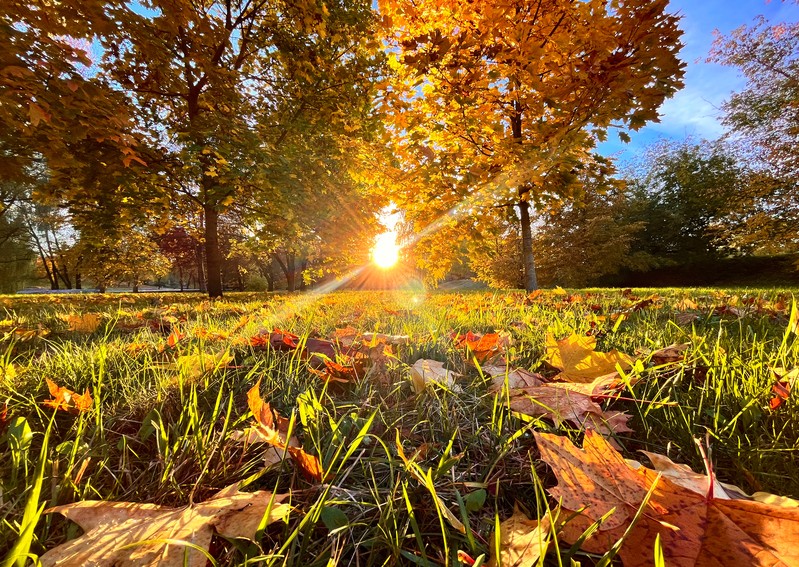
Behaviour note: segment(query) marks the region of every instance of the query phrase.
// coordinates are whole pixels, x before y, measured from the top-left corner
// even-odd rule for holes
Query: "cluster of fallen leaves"
[[[541,522],[531,520],[518,511],[500,526],[501,549],[499,556],[502,565],[533,565],[546,550],[552,534],[567,543],[578,542],[588,530],[596,529],[581,545],[588,552],[605,553],[621,541],[618,553],[625,567],[648,566],[654,563],[656,538],[660,543],[666,565],[680,567],[728,565],[799,565],[799,502],[763,493],[748,496],[737,487],[719,484],[712,474],[702,475],[659,454],[646,453],[655,468],[651,469],[636,461],[625,460],[598,432],[587,430],[581,450],[565,437],[542,433],[534,433],[543,460],[551,467],[559,483],[548,491],[558,503],[558,508]]]
[[[543,520],[531,520],[519,509],[501,524],[489,565],[531,566],[545,553],[553,536],[569,544],[580,542],[583,550],[601,554],[615,548],[626,567],[652,564],[657,540],[668,565],[799,565],[799,549],[792,542],[799,537],[799,502],[766,493],[745,494],[740,488],[717,482],[708,461],[705,476],[656,453],[645,453],[653,468],[622,458],[612,436],[629,431],[627,413],[602,408],[602,402],[618,396],[619,389],[632,383],[627,373],[636,363],[636,357],[618,351],[598,352],[596,336],[573,334],[559,340],[547,334],[544,362],[554,373],[541,374],[507,366],[508,333],[467,333],[448,336],[466,364],[475,366],[491,378],[490,388],[514,412],[560,424],[565,422],[585,430],[582,450],[565,437],[535,432],[541,459],[550,466],[559,484],[549,490],[557,505]],[[234,484],[202,503],[176,508],[134,503],[85,501],[45,510],[58,512],[78,523],[87,533],[44,554],[42,565],[128,564],[133,565],[204,565],[212,534],[250,539],[266,524],[285,519],[292,508],[281,502],[289,496],[262,491],[242,494]],[[295,354],[307,362],[309,370],[328,385],[345,384],[365,378],[388,384],[389,364],[396,359],[394,348],[411,342],[407,336],[366,333],[348,327],[335,330],[332,338],[302,337],[281,329],[264,330],[233,343]],[[268,467],[288,458],[307,480],[319,483],[331,480],[318,457],[305,451],[292,431],[292,421],[281,416],[260,396],[260,380],[248,392],[248,405],[255,421],[245,431],[235,432],[233,437],[248,444],[265,443],[264,460]],[[460,375],[436,360],[419,359],[410,366],[410,378],[417,394],[433,383],[457,392]],[[233,358],[227,351],[215,354],[200,352],[178,356],[174,362],[182,374],[195,377],[229,364]],[[78,394],[47,380],[51,398],[44,405],[76,414],[91,409],[93,401],[88,391]],[[799,371],[776,369],[770,408],[775,411],[788,398]],[[645,354],[653,365],[664,368],[684,360],[689,345],[683,343]],[[103,320],[95,314],[64,318],[72,331],[92,333]],[[414,457],[407,457],[398,436],[397,452],[411,476],[425,487],[427,480]],[[660,297],[638,298],[627,294],[628,306],[617,317],[662,304]],[[467,529],[433,490],[439,512],[459,531]],[[188,336],[172,325],[161,351],[173,350]],[[193,337],[208,341],[227,340],[231,335],[196,327]],[[799,335],[799,317],[794,303],[787,331]],[[565,303],[581,303],[585,298],[555,290]],[[675,307],[682,310],[698,310],[696,303],[685,297]],[[245,314],[236,329],[251,322]],[[774,306],[748,303],[764,311]]]

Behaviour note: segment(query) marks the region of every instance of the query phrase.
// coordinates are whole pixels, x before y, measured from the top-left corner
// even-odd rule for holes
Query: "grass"
[[[559,432],[579,442],[580,430],[511,413],[488,388],[489,380],[451,343],[450,332],[506,330],[514,339],[507,355],[512,365],[553,374],[543,361],[545,334],[595,333],[600,350],[617,349],[640,358],[630,375],[637,383],[604,405],[632,413],[632,433],[615,437],[627,457],[640,459],[639,448],[664,454],[704,471],[694,438],[710,438],[717,477],[745,489],[799,497],[799,405],[793,397],[775,411],[767,409],[776,369],[798,366],[799,340],[785,332],[792,290],[638,289],[625,294],[618,290],[580,290],[564,295],[548,292],[533,300],[519,292],[424,293],[420,292],[343,292],[326,295],[232,294],[216,303],[190,294],[101,296],[1,297],[0,368],[6,369],[1,392],[8,405],[7,429],[0,441],[0,558],[35,556],[81,533],[78,527],[57,514],[39,515],[42,508],[90,499],[144,502],[173,506],[202,501],[237,480],[254,489],[290,492],[295,511],[287,523],[267,525],[255,542],[215,540],[210,551],[218,565],[458,565],[458,552],[487,557],[495,546],[494,529],[518,505],[535,518],[553,513],[545,490],[555,478],[538,459],[532,430]],[[297,353],[249,346],[248,339],[263,329],[281,328],[306,338],[327,336],[348,325],[367,331],[411,336],[410,344],[398,346],[386,380],[325,385]],[[331,477],[324,482],[308,481],[289,461],[264,469],[263,446],[242,444],[231,434],[251,423],[246,392],[260,379],[262,397],[284,416],[290,416],[305,451],[318,456]],[[463,376],[455,389],[436,385],[415,394],[407,367],[420,358],[438,359]],[[90,389],[94,407],[76,416],[45,407],[47,378],[78,393]],[[612,553],[603,559],[554,543],[545,561],[547,565],[610,564]],[[649,353],[673,343],[689,343],[685,362],[666,367],[653,366]],[[69,331],[71,315],[98,313],[101,324],[91,332]],[[693,322],[680,321],[687,297],[696,303]],[[656,294],[650,305],[638,302]]]

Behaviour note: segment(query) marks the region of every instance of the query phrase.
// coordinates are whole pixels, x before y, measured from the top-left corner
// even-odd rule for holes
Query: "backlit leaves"
[[[566,542],[575,542],[590,524],[609,514],[596,533],[584,543],[583,549],[600,553],[607,551],[622,537],[647,496],[651,494],[644,510],[618,552],[626,567],[651,565],[655,539],[659,534],[667,565],[682,567],[705,565],[792,565],[799,561],[799,550],[793,542],[799,538],[799,509],[743,499],[719,499],[687,489],[645,467],[632,468],[598,433],[588,430],[585,436],[583,449],[578,449],[567,438],[535,432],[542,459],[551,466],[558,480],[558,485],[548,491],[560,501],[564,514],[585,510],[565,524],[561,533]],[[707,487],[715,480],[707,479]]]
[[[282,502],[288,495],[275,495],[267,491],[248,493],[238,492],[238,485],[231,485],[204,502],[179,508],[128,502],[83,501],[47,509],[46,513],[59,513],[75,522],[84,530],[84,534],[45,553],[40,559],[43,566],[83,567],[87,565],[119,566],[204,567],[208,559],[206,554],[214,534],[229,538],[253,538],[263,520],[268,524],[285,520],[292,508]]]
[[[66,388],[59,386],[49,379],[46,379],[50,395],[52,399],[44,400],[43,405],[58,410],[76,414],[88,411],[92,408],[93,401],[88,389],[82,394],[78,394]]]
[[[606,353],[596,351],[596,338],[592,336],[581,336],[573,334],[561,340],[556,340],[553,335],[547,335],[546,342],[546,359],[548,363],[562,372],[556,377],[566,381],[581,383],[589,383],[599,377],[616,372],[617,365],[623,370],[631,369],[632,359],[627,355],[614,350]]]

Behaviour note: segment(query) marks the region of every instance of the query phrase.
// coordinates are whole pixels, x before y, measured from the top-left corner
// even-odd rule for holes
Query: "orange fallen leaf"
[[[88,389],[88,387],[82,396],[70,390],[59,386],[49,379],[46,379],[49,391],[52,398],[43,402],[45,406],[75,414],[85,412],[91,409],[93,401]]]
[[[39,558],[43,567],[80,567],[91,565],[182,567],[204,567],[208,559],[203,551],[207,551],[214,533],[227,538],[253,538],[263,520],[268,524],[284,520],[290,513],[291,505],[281,503],[289,495],[260,491],[249,493],[239,492],[237,484],[226,488],[204,502],[180,508],[174,508],[143,503],[96,501],[83,501],[47,509],[45,513],[58,512],[79,525],[86,533],[47,552]]]
[[[542,458],[552,469],[559,483],[548,492],[559,501],[565,514],[577,514],[561,528],[560,537],[567,542],[576,542],[586,529],[604,515],[609,515],[595,533],[583,543],[582,549],[594,553],[606,553],[630,529],[618,553],[625,567],[651,566],[656,538],[659,534],[666,564],[675,567],[730,565],[798,565],[799,558],[799,508],[773,505],[742,499],[726,500],[714,498],[711,493],[700,494],[678,485],[647,467],[632,468],[598,432],[587,430],[582,450],[577,448],[568,438],[534,432]],[[636,524],[630,528],[630,524],[649,492],[650,498]]]
[[[352,382],[358,378],[358,373],[355,366],[351,365],[346,366],[330,360],[324,360],[324,370],[319,370],[312,368],[308,369],[314,374],[326,382],[348,383]]]
[[[773,372],[777,378],[772,387],[772,397],[769,402],[769,408],[774,411],[779,407],[789,398],[791,390],[799,375],[799,368],[795,368],[787,373],[781,369],[775,369]]]
[[[546,361],[551,365],[561,371],[556,377],[563,380],[580,383],[588,383],[599,377],[613,373],[618,365],[624,370],[630,369],[633,361],[628,355],[614,350],[606,353],[596,351],[596,338],[592,336],[582,336],[575,334],[561,340],[556,340],[550,333],[546,338]]]
[[[509,335],[501,333],[497,333],[477,334],[470,331],[465,334],[453,333],[451,336],[456,348],[464,348],[476,358],[479,363],[483,363],[489,359],[502,354],[509,342]]]
[[[254,387],[248,391],[248,405],[256,420],[255,432],[267,443],[278,449],[288,451],[293,461],[306,477],[320,482],[331,475],[326,475],[318,457],[306,453],[301,447],[293,445],[294,439],[285,439],[288,433],[289,421],[270,408],[269,403],[263,401],[260,395],[260,378]]]
[[[72,314],[62,317],[68,323],[70,331],[85,333],[92,333],[96,331],[100,324],[101,320],[100,316],[95,313],[85,313],[80,315]]]

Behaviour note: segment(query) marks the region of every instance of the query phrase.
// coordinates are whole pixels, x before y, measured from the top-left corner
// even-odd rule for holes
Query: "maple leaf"
[[[45,406],[75,414],[85,412],[91,409],[93,401],[88,389],[85,390],[84,394],[80,395],[68,389],[59,386],[49,379],[46,379],[49,391],[52,398],[43,402]]]
[[[483,363],[489,359],[502,354],[509,343],[511,337],[506,333],[488,333],[483,335],[474,333],[470,331],[463,335],[454,332],[451,336],[457,348],[463,348],[472,353],[479,363]]]
[[[561,340],[557,340],[549,333],[546,338],[546,359],[549,364],[562,371],[555,377],[567,381],[581,383],[588,383],[599,377],[614,373],[618,364],[624,370],[630,369],[632,365],[632,359],[627,355],[614,350],[606,353],[596,351],[596,339],[592,336],[582,336],[575,334]]]
[[[80,314],[82,315],[72,314],[64,316],[63,319],[68,323],[70,332],[71,331],[86,333],[93,333],[99,327],[101,320],[100,315],[93,313]]]
[[[541,520],[531,520],[517,508],[514,508],[514,514],[500,524],[499,557],[494,556],[492,547],[492,555],[486,567],[529,567],[537,564],[539,559],[546,551],[549,541],[550,524],[547,516]]]
[[[86,533],[45,553],[40,558],[42,566],[81,567],[88,565],[112,565],[116,566],[205,567],[208,558],[201,550],[208,550],[214,533],[229,538],[253,538],[264,518],[267,525],[285,519],[291,511],[290,505],[281,503],[288,494],[275,495],[267,491],[244,493],[238,491],[238,483],[224,489],[204,502],[180,508],[174,508],[143,503],[95,501],[83,501],[47,509],[45,513],[58,512],[79,525]]]
[[[772,505],[750,500],[714,498],[712,494],[700,494],[679,485],[646,467],[632,468],[598,432],[587,430],[582,450],[566,438],[548,434],[534,433],[542,458],[553,470],[559,484],[548,492],[559,501],[564,513],[583,511],[564,525],[560,533],[565,542],[575,542],[591,524],[608,515],[597,531],[582,545],[582,549],[596,553],[605,553],[630,529],[619,553],[625,567],[651,566],[655,539],[659,535],[667,565],[676,567],[730,565],[799,565],[799,508]],[[631,522],[649,493],[649,499],[636,524],[630,528]]]
[[[627,432],[633,431],[626,425],[631,416],[623,412],[605,412],[588,394],[555,387],[548,385],[509,391],[508,407],[512,410],[526,415],[551,419],[557,427],[564,421],[569,422],[579,427],[594,429],[605,434]]]

